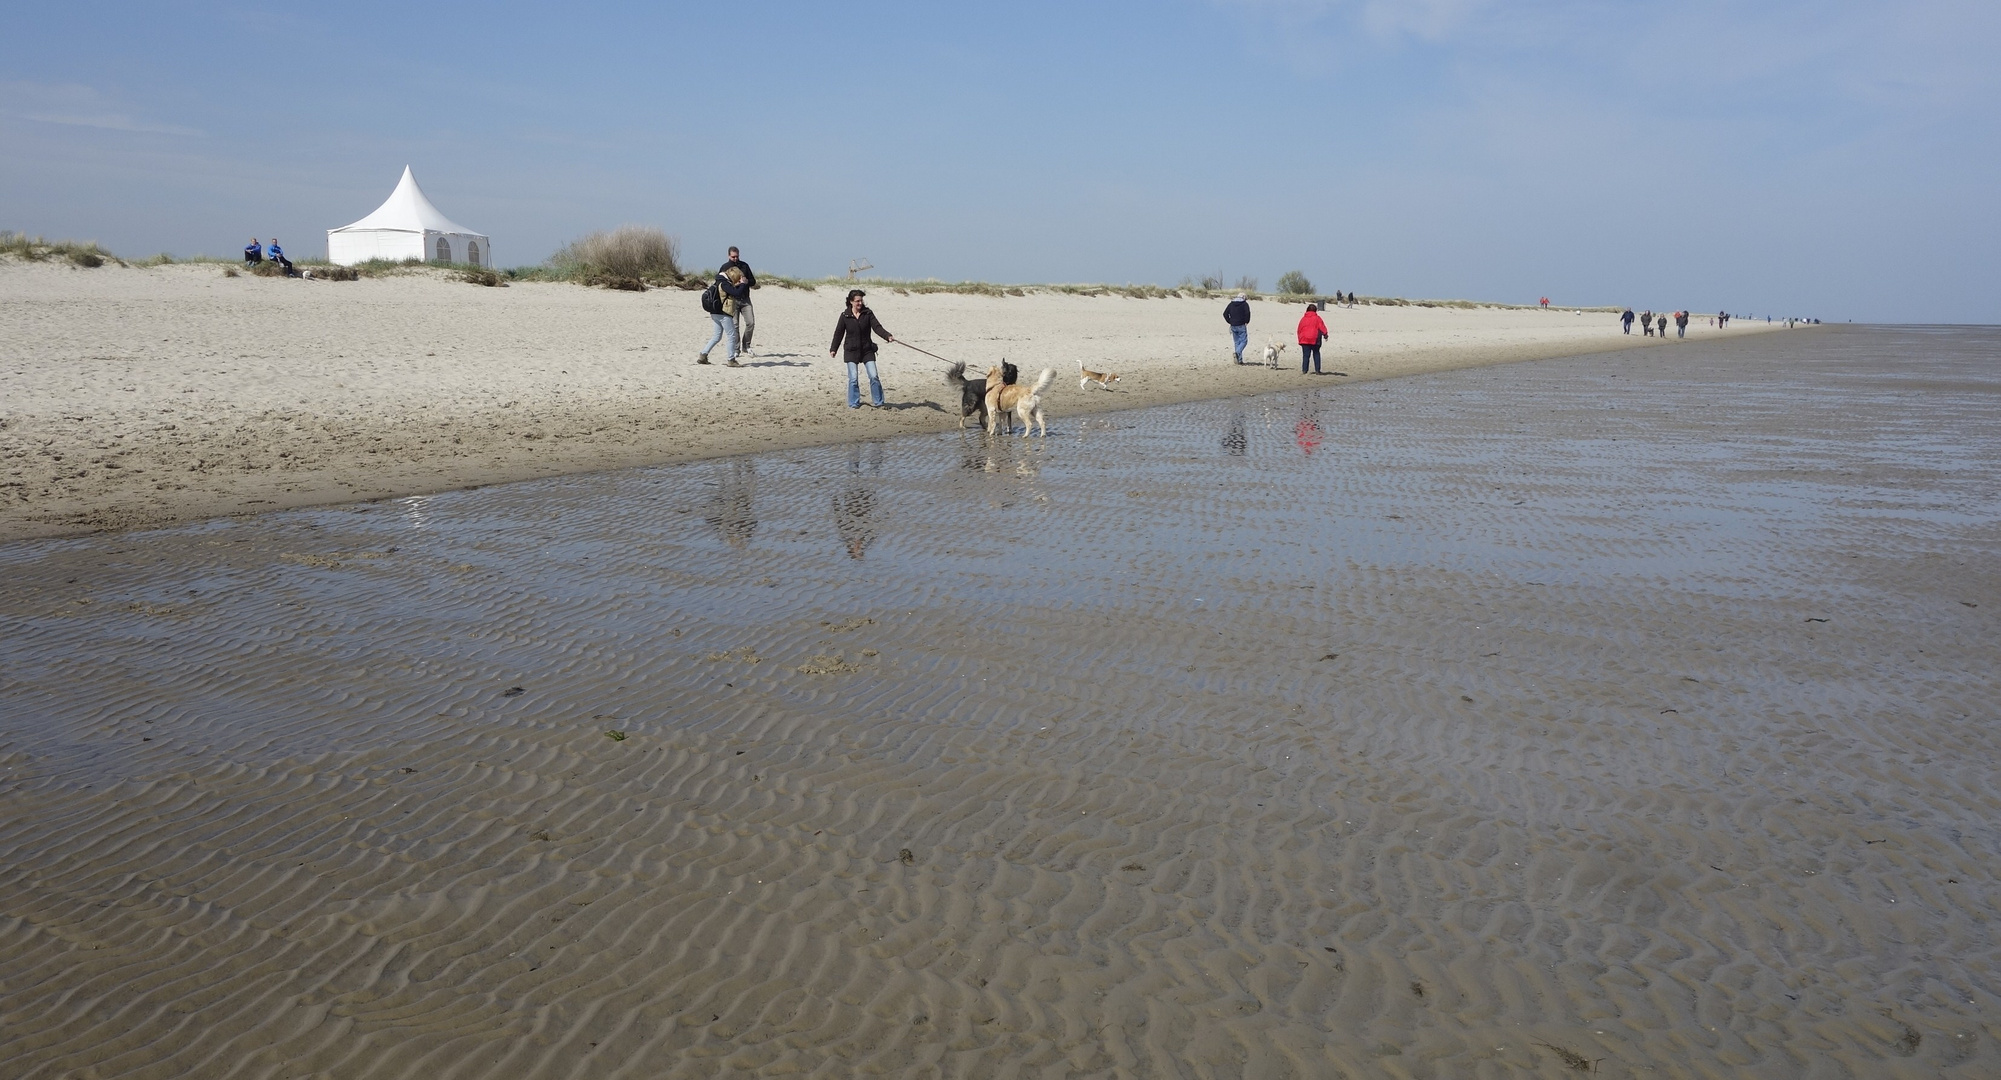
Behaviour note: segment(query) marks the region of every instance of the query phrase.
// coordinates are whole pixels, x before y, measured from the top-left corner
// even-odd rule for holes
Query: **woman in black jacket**
[[[879,336],[885,341],[893,342],[894,338],[880,323],[864,302],[865,292],[855,288],[848,293],[846,309],[837,321],[829,357],[841,356],[847,364],[847,402],[850,409],[859,408],[858,367],[866,367],[870,389],[872,406],[880,409],[884,404],[876,363],[877,346],[870,334]]]

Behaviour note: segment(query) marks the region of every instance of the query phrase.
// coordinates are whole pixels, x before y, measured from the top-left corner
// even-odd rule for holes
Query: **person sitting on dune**
[[[245,264],[252,267],[260,264],[263,260],[261,243],[257,238],[253,237],[243,250],[243,256]]]

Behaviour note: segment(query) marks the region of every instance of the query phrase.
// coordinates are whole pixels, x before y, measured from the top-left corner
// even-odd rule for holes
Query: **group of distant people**
[[[760,285],[734,245],[702,297],[703,310],[710,315],[715,329],[694,362],[708,366],[711,353],[720,346],[727,345],[726,367],[742,367],[738,357],[750,356],[755,320],[751,294]],[[830,347],[830,358],[841,358],[847,366],[847,403],[850,408],[860,408],[860,375],[867,374],[870,405],[880,408],[885,405],[877,365],[877,338],[894,344],[896,340],[866,305],[864,291],[852,288],[847,295]],[[1330,336],[1319,302],[1310,302],[1296,325],[1294,339],[1300,348],[1301,374],[1322,374],[1322,348]],[[1672,323],[1677,338],[1684,338],[1691,315],[1685,310],[1656,314],[1650,310],[1637,315],[1629,307],[1619,316],[1623,332],[1630,335],[1634,321],[1639,321],[1644,336],[1665,338]],[[1246,293],[1239,292],[1224,306],[1223,317],[1230,329],[1234,362],[1243,365],[1252,313]],[[288,274],[292,269],[274,238],[265,257],[282,262]],[[261,261],[256,239],[245,250],[246,263]],[[1354,306],[1355,294],[1335,292],[1331,302]],[[1727,326],[1731,315],[1720,311],[1709,321],[1717,329]],[[1549,307],[1548,297],[1541,297],[1538,306]]]
[[[292,262],[285,255],[277,239],[273,237],[266,246],[261,244],[258,238],[253,237],[243,250],[244,264],[253,268],[267,260],[281,267],[286,276],[296,276]]]
[[[1651,337],[1657,335],[1665,339],[1671,318],[1675,326],[1678,338],[1684,337],[1690,316],[1686,309],[1677,312],[1656,314],[1650,311],[1643,312],[1638,317],[1644,336]],[[1623,333],[1629,334],[1636,317],[1632,309],[1626,308],[1620,317]]]

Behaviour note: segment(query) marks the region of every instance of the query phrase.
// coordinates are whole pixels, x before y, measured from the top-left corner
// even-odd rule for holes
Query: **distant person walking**
[[[752,342],[755,326],[755,319],[752,303],[748,296],[748,291],[759,287],[751,268],[741,260],[738,247],[733,246],[728,249],[728,258],[718,271],[725,272],[733,268],[740,271],[746,291],[745,298],[739,302],[734,316],[739,355],[752,356]]]
[[[830,358],[840,356],[847,364],[847,404],[850,409],[859,408],[858,368],[866,368],[872,407],[879,408],[885,405],[876,362],[878,348],[871,334],[891,343],[895,340],[864,302],[865,291],[853,288],[847,295],[847,306],[837,322],[830,348]]]
[[[243,257],[246,265],[254,267],[262,263],[263,259],[261,242],[254,236],[243,250]]]
[[[1248,345],[1248,325],[1251,317],[1251,313],[1245,294],[1239,292],[1226,306],[1223,314],[1226,322],[1230,326],[1233,344],[1234,362],[1239,365],[1243,364],[1243,354]]]
[[[1643,336],[1653,336],[1653,316],[1650,310],[1641,313],[1639,320],[1642,327]]]
[[[1329,335],[1316,303],[1309,303],[1298,325],[1296,338],[1301,352],[1301,372],[1306,375],[1310,362],[1312,374],[1321,374],[1321,345]]]
[[[1686,329],[1689,321],[1689,313],[1685,310],[1676,312],[1675,319],[1678,339],[1685,338]]]
[[[1622,325],[1622,332],[1626,334],[1630,334],[1632,324],[1635,318],[1634,312],[1628,307],[1623,313],[1620,318]]]
[[[715,332],[699,354],[696,363],[702,365],[709,365],[709,354],[719,343],[727,341],[729,351],[725,366],[740,367],[738,360],[739,350],[735,318],[739,305],[747,302],[748,286],[744,284],[742,272],[732,267],[718,272],[714,281],[703,296],[703,308],[711,315]]]

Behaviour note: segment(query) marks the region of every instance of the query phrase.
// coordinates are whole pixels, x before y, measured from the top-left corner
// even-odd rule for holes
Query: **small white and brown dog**
[[[1110,391],[1114,389],[1113,384],[1119,381],[1120,376],[1115,373],[1095,371],[1085,368],[1079,358],[1080,378],[1080,390],[1085,390],[1094,384],[1105,390]]]
[[[1262,351],[1266,367],[1275,369],[1279,368],[1283,353],[1287,347],[1287,343],[1277,342],[1269,342]]]

